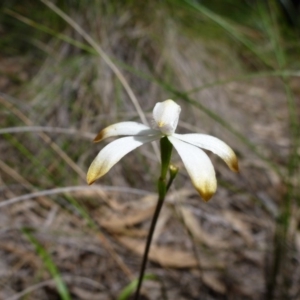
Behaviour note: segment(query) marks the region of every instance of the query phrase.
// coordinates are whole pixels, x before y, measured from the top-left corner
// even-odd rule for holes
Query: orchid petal
[[[223,159],[231,170],[237,172],[239,170],[237,157],[236,156],[233,150],[225,143],[219,139],[209,135],[201,134],[174,134],[173,136],[180,140],[195,146],[211,151]]]
[[[156,129],[160,130],[163,134],[170,135],[174,133],[176,129],[181,109],[179,105],[177,105],[174,101],[169,99],[163,102],[158,102],[155,106],[153,110],[153,117],[155,122],[154,127]]]
[[[214,168],[209,158],[205,152],[198,148],[194,146],[179,140],[173,136],[168,136],[169,141],[171,142],[179,154],[185,166],[194,186],[204,200],[207,201],[211,198],[216,191],[217,185]]]
[[[126,135],[136,136],[151,135],[158,133],[158,131],[150,128],[149,126],[140,123],[134,122],[121,122],[109,126],[104,129],[98,133],[99,134],[95,137],[94,142],[99,142],[106,138],[115,136]]]
[[[110,143],[101,150],[92,163],[89,168],[87,175],[87,181],[90,186],[96,180],[104,175],[124,156],[133,150],[142,145],[149,142],[159,139],[161,135],[155,135],[153,136],[146,136],[126,137],[118,139]]]

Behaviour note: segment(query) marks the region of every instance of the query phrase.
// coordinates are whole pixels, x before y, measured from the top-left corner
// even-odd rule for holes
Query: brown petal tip
[[[93,181],[87,181],[88,185],[92,185],[96,180],[91,180]]]
[[[238,160],[236,156],[234,156],[234,157],[231,161],[231,167],[230,169],[235,172],[239,172],[239,169]]]
[[[217,187],[209,183],[205,183],[207,184],[202,184],[200,188],[200,186],[196,187],[195,185],[195,187],[198,192],[203,200],[206,202],[208,202],[212,197],[215,194]]]
[[[207,202],[211,199],[214,194],[214,193],[209,192],[211,193],[206,193],[202,192],[202,193],[199,192],[202,198],[205,202]]]
[[[101,130],[94,139],[93,142],[96,143],[101,141],[105,138],[106,132],[105,128],[104,130]]]
[[[88,184],[88,185],[92,185],[97,179],[96,175],[95,174],[91,172],[91,168],[89,168],[87,175],[86,180]]]

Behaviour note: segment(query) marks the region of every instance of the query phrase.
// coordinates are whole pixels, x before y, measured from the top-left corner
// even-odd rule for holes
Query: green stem
[[[150,227],[143,258],[139,276],[137,288],[135,294],[134,300],[138,300],[140,296],[140,292],[148,258],[148,256],[152,240],[153,234],[155,230],[156,224],[166,195],[167,189],[166,177],[169,168],[171,155],[172,151],[172,145],[166,137],[165,137],[160,140],[161,152],[161,175],[158,181],[158,191],[159,195],[158,200],[156,207]]]

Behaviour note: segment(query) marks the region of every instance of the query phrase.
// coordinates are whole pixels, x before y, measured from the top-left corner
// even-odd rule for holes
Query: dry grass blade
[[[5,299],[8,300],[17,300],[30,293],[34,292],[34,291],[42,288],[48,286],[54,286],[55,284],[54,278],[49,280],[46,280],[37,284],[33,285],[14,295],[8,298]],[[94,288],[103,289],[103,286],[97,282],[88,278],[77,276],[62,276],[63,280],[67,282],[71,282],[75,281],[78,283],[83,283],[90,286]]]
[[[153,107],[157,99],[166,99],[171,93],[182,107],[181,120],[178,125],[178,133],[195,132],[214,135],[229,144],[237,153],[242,171],[239,177],[231,173],[218,157],[211,155],[218,180],[218,191],[210,203],[201,202],[186,173],[181,171],[169,192],[157,224],[149,265],[152,273],[159,277],[159,282],[144,282],[148,299],[206,299],[296,299],[299,294],[300,262],[299,199],[299,164],[297,152],[296,117],[300,75],[297,60],[298,45],[290,27],[284,21],[284,17],[275,7],[277,1],[245,5],[245,1],[202,1],[203,7],[194,7],[192,1],[121,1],[115,0],[71,1],[44,0],[40,1],[4,1],[1,29],[5,37],[0,42],[4,47],[0,57],[0,195],[0,299],[45,299],[59,297],[42,262],[25,241],[20,229],[31,228],[52,257],[75,299],[117,299],[121,289],[130,283],[138,271],[156,198],[155,188],[157,165],[152,148],[146,146],[139,152],[130,154],[107,175],[99,185],[88,187],[82,180],[90,159],[98,150],[89,144],[98,128],[123,120],[140,121],[133,100],[143,109]],[[80,170],[73,170],[52,144],[52,140],[67,155]],[[256,54],[246,47],[250,43],[273,68],[267,71]],[[173,156],[181,170],[184,166],[174,150]],[[150,124],[151,111],[144,114]],[[86,277],[77,280],[72,274]],[[232,34],[241,39],[233,42]],[[142,190],[127,189],[135,186]],[[284,225],[276,227],[277,221]],[[166,292],[160,291],[160,284]]]
[[[98,192],[109,191],[115,191],[124,192],[140,195],[146,195],[149,193],[141,190],[120,187],[116,187],[104,186],[95,185],[91,187],[89,186],[73,186],[60,188],[56,188],[32,193],[20,196],[0,202],[0,208],[5,206],[14,204],[18,202],[27,200],[42,196],[46,196],[58,194],[67,193],[81,192],[84,190],[90,191],[91,189]]]
[[[1,169],[10,176],[16,180],[16,182],[18,182],[29,190],[35,192],[36,192],[36,188],[29,182],[17,172],[12,168],[0,160],[0,169]],[[39,201],[45,206],[50,208],[51,207],[54,205],[52,201],[51,203],[48,199],[42,195],[41,196],[37,196],[39,197]],[[5,203],[5,200],[4,202],[0,202],[0,206]]]
[[[18,293],[13,296],[6,299],[7,300],[17,300],[28,294],[29,294],[35,291],[36,290],[40,289],[47,286],[54,286],[55,284],[55,283],[54,279],[50,279],[52,280],[47,280],[37,284],[30,286],[21,292]]]
[[[107,238],[101,233],[100,233],[97,235],[101,242],[108,251],[109,253],[120,268],[123,272],[129,279],[133,280],[134,277],[131,271],[124,262],[123,260],[116,252]]]
[[[0,169],[2,169],[2,171],[6,173],[22,185],[27,188],[27,189],[32,190],[33,186],[23,177],[16,171],[5,163],[4,161],[0,160]]]
[[[42,132],[55,133],[59,133],[71,135],[75,135],[81,137],[83,137],[90,140],[94,138],[95,134],[94,133],[82,132],[74,129],[62,128],[46,126],[23,126],[21,127],[8,127],[1,129],[0,130],[0,135],[3,134],[12,133],[33,132]]]
[[[134,106],[139,116],[144,124],[149,125],[144,113],[140,106],[140,105],[136,97],[131,88],[127,82],[125,78],[118,68],[95,40],[86,32],[72,19],[61,10],[57,6],[51,2],[47,0],[40,0],[42,2],[57,14],[63,19],[79,33],[97,52],[99,54],[112,70],[120,81],[126,91]],[[152,143],[155,153],[158,159],[160,157],[158,148],[156,144]]]
[[[223,294],[227,293],[226,292],[226,287],[224,283],[214,274],[205,273],[202,277],[205,284],[210,287],[210,288],[218,293]]]
[[[72,168],[81,178],[85,180],[86,176],[85,173],[81,169],[55,142],[53,142],[49,136],[42,132],[38,134],[44,141],[47,144]],[[23,113],[10,103],[5,100],[4,98],[0,97],[0,102],[5,106],[24,122],[26,125],[31,126],[33,125],[33,122],[23,114]]]

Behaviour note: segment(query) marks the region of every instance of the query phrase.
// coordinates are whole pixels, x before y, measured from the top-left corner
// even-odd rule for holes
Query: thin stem
[[[170,164],[171,155],[172,151],[172,145],[169,141],[167,137],[163,137],[160,141],[161,155],[161,175],[158,181],[158,193],[159,195],[158,200],[152,221],[150,227],[143,258],[139,276],[138,283],[135,295],[133,300],[138,300],[140,295],[140,291],[148,259],[148,256],[152,240],[153,234],[155,230],[156,225],[167,191],[170,186],[170,183],[167,187],[166,179]],[[174,171],[171,175],[172,181],[176,175],[178,170],[174,174]]]
[[[147,240],[146,247],[144,252],[143,259],[140,271],[139,277],[138,284],[135,295],[134,300],[138,300],[140,295],[140,291],[144,275],[148,258],[148,254],[150,249],[150,247],[152,240],[153,234],[156,226],[157,220],[163,204],[164,200],[164,198],[161,198],[159,197],[158,201],[153,218],[151,224]]]

